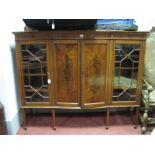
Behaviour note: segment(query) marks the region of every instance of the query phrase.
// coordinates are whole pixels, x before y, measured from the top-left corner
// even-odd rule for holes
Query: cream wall
[[[15,134],[17,131],[19,127],[19,118],[14,118],[19,116],[18,115],[19,106],[18,101],[19,100],[18,93],[17,74],[17,72],[15,62],[15,46],[14,35],[11,33],[14,31],[22,31],[24,26],[24,22],[23,24],[22,20],[19,19],[17,20],[6,20],[2,25],[1,23],[0,34],[1,34],[0,37],[1,42],[0,49],[0,93],[0,102],[4,105],[5,109],[5,118],[9,134]],[[14,122],[11,121],[15,120],[14,121]]]
[[[143,17],[139,18],[135,18],[136,22],[136,23],[139,27],[139,29],[137,30],[142,31],[148,31],[153,27],[151,26],[155,26],[155,15],[153,18],[152,16],[147,18],[141,18]]]

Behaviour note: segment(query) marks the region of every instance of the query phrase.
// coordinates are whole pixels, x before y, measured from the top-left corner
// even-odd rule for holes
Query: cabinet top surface
[[[55,30],[51,31],[21,31],[13,32],[13,34],[17,34],[22,33],[26,34],[27,33],[148,33],[148,31],[128,31],[114,30],[69,30],[71,31],[67,30],[60,30],[62,31],[58,30]]]
[[[144,31],[112,31],[94,30],[86,30],[80,31],[82,30],[62,31],[58,31],[54,30],[56,31],[29,31],[17,32],[13,32],[14,35],[15,33],[16,40],[35,40],[33,39],[41,40],[58,39],[140,39],[145,40],[148,32]]]

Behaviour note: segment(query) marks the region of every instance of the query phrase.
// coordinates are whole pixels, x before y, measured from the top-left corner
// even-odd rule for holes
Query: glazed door
[[[137,41],[116,41],[114,44],[114,48],[113,53],[114,51],[113,57],[114,67],[113,78],[112,105],[122,106],[129,105],[139,105],[140,103],[140,98],[142,82],[143,71],[144,53],[144,46],[143,42]]]
[[[107,62],[108,56],[108,47],[109,49],[108,43],[107,41],[99,40],[85,40],[83,43],[81,55],[82,59],[81,68],[81,91],[82,103],[83,107],[91,108],[102,107],[106,105],[107,87],[107,82],[106,84],[107,78],[107,70],[108,60]]]
[[[76,40],[54,40],[56,41],[52,41],[52,45],[54,57],[54,61],[55,67],[54,65],[55,71],[54,77],[55,83],[55,103],[57,106],[66,107],[79,107],[80,105],[80,97],[79,93],[80,83],[79,76],[80,78],[80,70],[79,72],[80,66],[80,51],[79,42]]]
[[[41,107],[48,106],[52,105],[53,101],[53,95],[50,98],[49,94],[53,94],[52,92],[52,83],[49,87],[48,80],[48,74],[49,70],[48,63],[48,54],[49,50],[48,46],[48,42],[44,41],[24,41],[22,42],[18,42],[17,51],[18,69],[20,85],[20,91],[21,93],[23,106],[36,107]]]

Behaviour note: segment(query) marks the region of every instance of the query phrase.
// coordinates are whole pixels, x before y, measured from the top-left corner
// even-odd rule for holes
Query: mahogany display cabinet
[[[87,30],[83,31],[43,31],[21,32],[14,32],[16,43],[16,54],[18,70],[18,76],[20,88],[21,109],[24,117],[24,125],[25,123],[25,109],[42,108],[46,108],[51,109],[53,121],[52,122],[53,128],[55,128],[55,110],[58,109],[106,109],[106,126],[107,128],[109,123],[110,109],[113,108],[134,107],[136,109],[135,118],[137,121],[139,111],[141,95],[145,49],[145,44],[147,32],[123,31],[104,31]]]

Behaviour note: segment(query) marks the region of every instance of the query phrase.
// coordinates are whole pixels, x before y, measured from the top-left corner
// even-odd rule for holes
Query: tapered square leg
[[[23,118],[22,126],[24,130],[27,130],[26,123],[26,114],[25,109],[22,108],[20,109],[22,114]]]
[[[107,110],[106,115],[107,113],[106,118],[106,129],[110,128],[109,127],[109,119],[110,115],[109,117],[110,113],[110,109],[108,107]]]
[[[55,114],[55,109],[52,109],[52,126],[53,130],[56,130],[55,123],[56,125]]]
[[[138,125],[139,119],[139,107],[136,108],[135,120],[135,124],[134,128],[136,129]]]

